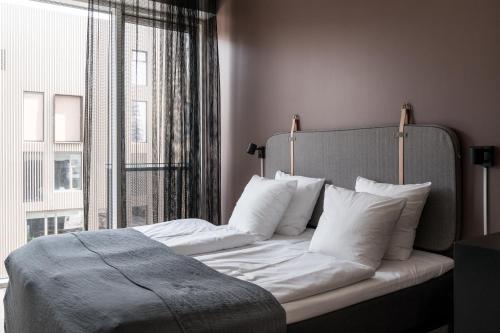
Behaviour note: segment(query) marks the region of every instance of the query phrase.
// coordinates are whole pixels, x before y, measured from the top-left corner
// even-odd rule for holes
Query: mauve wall
[[[227,0],[219,2],[218,16],[221,63],[223,166],[223,217],[227,221],[237,199],[250,176],[259,170],[257,158],[244,154],[248,142],[264,143],[272,133],[289,130],[292,114],[300,114],[303,129],[328,129],[393,124],[398,122],[400,104],[409,100],[415,108],[415,122],[440,124],[456,129],[463,146],[464,224],[463,237],[480,234],[482,230],[482,169],[470,165],[468,145],[500,145],[500,0],[393,0],[389,1],[317,0]],[[500,171],[496,166],[490,171],[491,231],[500,231]]]

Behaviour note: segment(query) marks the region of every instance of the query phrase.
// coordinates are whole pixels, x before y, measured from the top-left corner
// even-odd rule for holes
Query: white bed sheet
[[[402,289],[416,285],[437,277],[452,269],[454,265],[452,258],[415,250],[407,261],[383,261],[381,267],[375,272],[369,267],[351,262],[338,260],[330,256],[308,252],[309,244],[315,229],[308,229],[299,236],[274,235],[270,240],[260,241],[251,235],[234,232],[225,226],[215,226],[205,221],[196,219],[171,221],[149,226],[135,228],[148,236],[169,246],[179,253],[190,255],[222,273],[259,285],[272,293],[283,306],[287,315],[287,323],[292,323],[311,318]]]
[[[259,285],[270,292],[282,304],[346,286],[372,277],[375,272],[372,268],[358,263],[338,259],[334,257],[318,253],[308,252],[308,246],[314,230],[309,229],[302,234],[296,237],[276,235],[271,240],[258,241],[246,246],[193,256],[210,267],[224,274]]]
[[[412,255],[407,261],[384,261],[373,277],[349,286],[298,300],[282,304],[286,312],[288,324],[311,318],[377,297],[406,288],[423,283],[444,274],[453,268],[454,262],[451,258],[423,251],[414,250]]]
[[[363,270],[349,262],[341,262],[330,256],[306,252],[315,229],[308,229],[297,237],[277,235],[266,241],[259,241],[243,247],[195,256],[194,257],[211,267],[225,274],[257,284],[271,292],[280,301],[286,312],[288,324],[311,318],[402,289],[416,285],[437,277],[452,269],[455,263],[451,258],[427,252],[415,250],[407,261],[383,261],[381,266],[371,278],[368,270]]]
[[[134,229],[153,239],[166,245],[177,253],[185,255],[190,255],[213,252],[242,246],[253,243],[259,239],[258,236],[242,232],[226,225],[216,226],[204,220],[198,219],[179,219],[155,224],[136,227]]]

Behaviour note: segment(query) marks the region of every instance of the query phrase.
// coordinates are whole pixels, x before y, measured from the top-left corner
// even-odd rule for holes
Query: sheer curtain
[[[83,180],[85,222],[96,219],[92,199],[102,187],[94,178],[95,159],[106,156],[107,168],[108,227],[124,227],[155,223],[179,218],[196,217],[218,224],[220,215],[220,158],[219,77],[215,4],[210,1],[120,0],[114,1],[89,1],[84,131]],[[95,118],[106,114],[106,126],[96,123]]]

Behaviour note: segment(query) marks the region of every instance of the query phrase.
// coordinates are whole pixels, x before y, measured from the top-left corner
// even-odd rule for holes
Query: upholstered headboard
[[[404,147],[405,183],[432,182],[432,189],[422,215],[416,236],[415,247],[430,251],[440,252],[449,250],[454,240],[458,237],[461,221],[461,189],[460,150],[458,139],[452,130],[440,126],[430,125],[410,125],[405,128],[405,143]],[[396,126],[322,131],[304,131],[295,133],[295,174],[313,177],[325,177],[327,183],[353,190],[356,177],[361,176],[378,181],[397,184],[398,178],[398,140],[396,135],[399,130]],[[272,178],[277,170],[288,172],[290,168],[290,155],[289,132],[271,136],[266,143],[265,175]],[[323,194],[321,194],[309,225],[315,226],[322,212]]]

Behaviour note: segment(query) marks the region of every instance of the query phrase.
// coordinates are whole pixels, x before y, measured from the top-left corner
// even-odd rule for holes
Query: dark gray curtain
[[[92,219],[93,173],[94,159],[105,151],[109,158],[108,195],[108,221],[114,213],[119,227],[148,224],[180,218],[199,217],[218,225],[220,216],[220,153],[219,76],[216,19],[214,13],[215,3],[210,1],[122,0],[118,1],[89,1],[89,16],[87,58],[87,90],[85,111],[84,168],[84,201],[85,221]],[[107,126],[96,127],[94,119],[99,112],[107,114]],[[117,189],[114,195],[110,187]],[[113,202],[118,203],[113,210]]]

